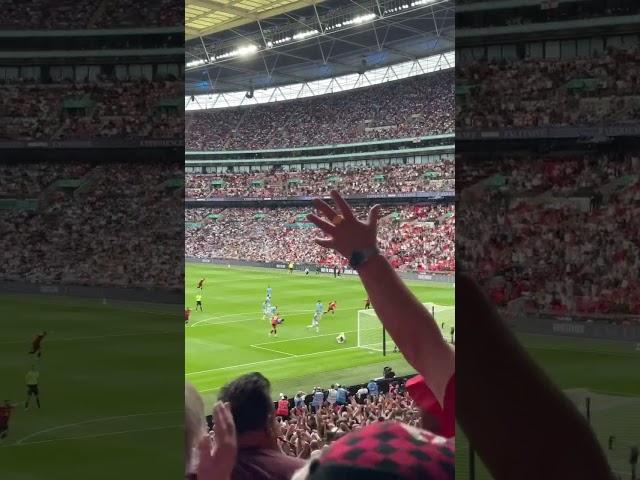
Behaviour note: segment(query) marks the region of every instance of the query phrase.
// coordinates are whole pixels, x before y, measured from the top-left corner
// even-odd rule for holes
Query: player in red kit
[[[365,306],[364,307],[365,309],[369,309],[371,305],[370,300],[368,297],[365,302]]]
[[[284,318],[282,318],[277,315],[273,315],[271,319],[271,329],[269,333],[270,337],[272,335],[277,336],[277,327],[278,325],[283,323],[284,322]]]
[[[9,422],[13,410],[18,404],[11,404],[9,400],[5,400],[3,404],[0,407],[0,439],[6,438],[8,434]]]
[[[197,289],[198,289],[202,290],[203,288],[203,284],[205,280],[203,277],[202,279],[200,279],[197,285]]]
[[[334,299],[334,301],[330,302],[328,306],[328,310],[324,313],[326,314],[330,312],[335,315],[335,311],[337,307],[337,303]]]
[[[45,337],[47,334],[46,330],[42,334],[36,335],[36,336],[32,342],[32,348],[29,354],[37,354],[37,357],[41,357],[42,353],[42,342]]]
[[[191,311],[191,309],[190,308],[186,308],[184,312],[185,320],[185,325],[188,325],[190,317]]]

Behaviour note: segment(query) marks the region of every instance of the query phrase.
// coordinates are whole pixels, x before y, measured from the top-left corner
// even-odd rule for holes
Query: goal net
[[[376,351],[392,353],[395,349],[396,345],[394,341],[389,334],[385,332],[381,322],[373,309],[358,310],[357,341],[357,346]],[[441,329],[444,338],[448,341],[455,341],[455,331],[451,332],[455,321],[455,307],[438,305],[431,303],[424,303],[424,305],[431,313]]]

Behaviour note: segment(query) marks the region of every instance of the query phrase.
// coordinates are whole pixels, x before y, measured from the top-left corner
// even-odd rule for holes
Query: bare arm
[[[386,259],[380,255],[375,255],[362,265],[358,272],[376,312],[385,327],[411,365],[422,375],[436,397],[442,403],[447,383],[455,371],[455,352],[444,340],[437,325],[428,311],[416,298],[406,286]],[[377,225],[380,209],[377,205],[370,210],[368,220],[364,222],[355,218],[351,209],[338,193],[333,191],[332,196],[340,211],[340,215],[325,202],[319,199],[314,200],[314,206],[327,217],[328,221],[316,215],[309,215],[308,219],[321,229],[329,238],[316,239],[316,243],[324,247],[334,249],[347,258],[356,250],[368,250],[377,246]]]
[[[513,479],[571,478],[585,480],[611,478],[606,459],[586,421],[571,403],[526,353],[477,285],[462,274],[457,280],[457,320],[459,324],[458,345],[462,345],[457,361],[466,374],[457,377],[457,418],[474,448],[496,480]]]

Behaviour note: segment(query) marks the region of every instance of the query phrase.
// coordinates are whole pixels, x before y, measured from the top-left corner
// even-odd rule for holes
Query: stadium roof
[[[318,3],[324,0],[189,0],[185,0],[185,30],[186,38],[190,39],[222,31],[292,11]]]
[[[186,46],[186,95],[245,91],[336,77],[414,60],[454,49],[455,0],[344,0],[304,1],[284,0],[270,2],[263,0],[186,0],[188,38]],[[196,11],[205,9],[200,4],[212,5],[213,16],[202,14],[201,19],[210,23],[206,27],[202,22],[200,33],[194,34],[190,26],[198,22]]]

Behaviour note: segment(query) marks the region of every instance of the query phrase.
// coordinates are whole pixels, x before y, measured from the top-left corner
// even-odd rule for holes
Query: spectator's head
[[[276,445],[277,432],[274,409],[270,393],[270,382],[258,371],[240,376],[223,387],[218,396],[219,400],[230,403],[237,434],[239,446],[259,446],[268,447]]]
[[[191,464],[191,454],[197,443],[205,433],[205,427],[204,404],[201,397],[193,385],[185,381],[185,454],[186,468],[188,469]]]

